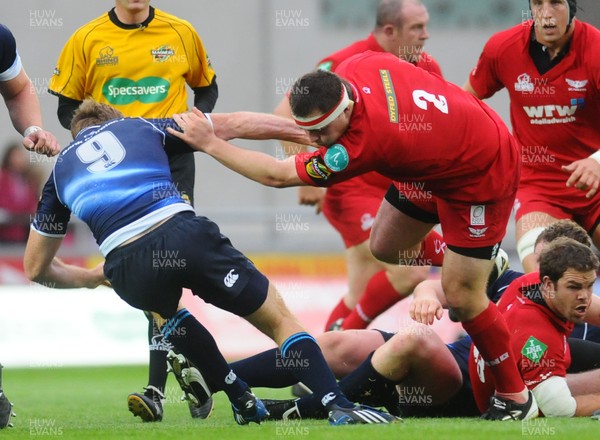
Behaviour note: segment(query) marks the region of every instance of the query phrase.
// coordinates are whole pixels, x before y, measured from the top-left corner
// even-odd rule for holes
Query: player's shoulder
[[[88,35],[93,32],[97,32],[101,31],[103,27],[108,26],[112,26],[109,15],[108,13],[105,13],[89,21],[81,26],[72,34],[70,38],[76,40],[85,40]]]
[[[416,65],[416,66],[425,70],[431,73],[434,73],[443,76],[441,68],[439,64],[435,58],[427,52],[423,51],[420,55],[419,60]]]
[[[197,34],[194,28],[190,22],[177,16],[156,8],[154,8],[154,19],[163,22],[165,22],[177,29],[180,32],[188,32],[192,33]]]
[[[575,34],[574,32],[573,40],[580,51],[584,54],[589,54],[589,59],[597,59],[596,52],[600,47],[600,30],[592,25],[588,23],[580,21],[576,21]]]
[[[367,39],[357,41],[321,59],[317,65],[317,69],[332,71],[336,69],[342,62],[354,55],[362,53],[370,48],[368,37]]]
[[[2,51],[0,54],[0,56],[4,57],[10,54],[14,55],[16,52],[16,42],[15,38],[13,34],[7,26],[0,24],[0,47]]]
[[[519,52],[512,51],[517,47],[524,47],[528,40],[531,30],[532,22],[526,22],[498,32],[492,35],[488,40],[485,46],[484,51],[490,56],[498,56],[510,53],[516,56],[521,56]]]
[[[586,36],[587,37],[596,41],[600,40],[600,29],[596,28],[596,27],[589,23],[577,20],[575,21],[576,25],[576,33],[578,28],[580,28],[582,32],[584,32]]]
[[[5,41],[11,41],[12,39],[13,43],[15,39],[14,36],[8,27],[3,24],[0,24],[0,43],[5,44]]]

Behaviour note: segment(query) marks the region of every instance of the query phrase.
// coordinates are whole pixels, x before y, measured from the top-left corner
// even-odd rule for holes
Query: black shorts
[[[156,312],[166,319],[175,314],[184,287],[205,301],[239,316],[246,316],[256,311],[265,301],[268,288],[268,281],[243,254],[233,247],[229,239],[221,234],[217,224],[204,217],[197,217],[191,212],[183,212],[176,215],[154,230],[131,243],[111,251],[106,258],[104,273],[119,296],[135,308]]]

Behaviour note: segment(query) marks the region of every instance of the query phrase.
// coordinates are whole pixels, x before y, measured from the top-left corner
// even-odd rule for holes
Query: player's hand
[[[212,125],[201,111],[195,108],[190,112],[178,114],[174,114],[173,118],[182,131],[180,132],[170,127],[166,130],[172,135],[182,140],[197,150],[203,151],[208,142],[215,134]]]
[[[430,325],[434,323],[434,319],[440,320],[443,315],[443,307],[435,295],[432,296],[428,295],[422,295],[424,296],[414,298],[414,299],[410,306],[409,313],[411,318],[417,322],[424,324]]]
[[[600,164],[595,160],[589,157],[587,158],[575,161],[568,165],[562,167],[563,172],[571,174],[566,183],[566,187],[574,187],[583,191],[587,191],[586,198],[592,198],[597,193],[600,183]]]
[[[57,155],[60,151],[60,146],[54,135],[50,132],[42,129],[34,132],[23,138],[23,146],[28,150],[50,157]]]
[[[322,213],[321,212],[326,189],[322,188],[307,186],[303,186],[298,188],[298,200],[300,205],[316,206],[315,207],[316,214]]]
[[[89,269],[90,277],[89,281],[86,286],[88,288],[95,288],[102,285],[109,287],[112,287],[111,283],[105,277],[103,269],[104,265],[104,260],[97,265],[93,268]]]

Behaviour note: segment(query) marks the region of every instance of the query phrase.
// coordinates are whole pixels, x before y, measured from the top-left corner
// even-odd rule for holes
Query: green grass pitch
[[[180,391],[174,378],[170,377],[167,386],[164,420],[159,423],[143,423],[128,412],[126,402],[128,393],[140,390],[147,380],[147,368],[143,366],[126,366],[122,367],[4,369],[3,379],[5,392],[15,406],[14,428],[0,431],[0,440],[9,439],[53,438],[70,439],[216,439],[221,440],[304,439],[432,440],[443,439],[519,439],[523,440],[556,439],[597,440],[600,436],[600,422],[588,418],[572,419],[538,419],[526,422],[490,422],[473,419],[408,419],[396,425],[382,425],[330,427],[325,420],[308,420],[284,422],[266,422],[260,425],[239,426],[235,424],[229,404],[223,392],[215,395],[216,409],[208,420],[191,420],[186,404],[179,401]],[[258,397],[291,398],[289,390],[254,389]]]

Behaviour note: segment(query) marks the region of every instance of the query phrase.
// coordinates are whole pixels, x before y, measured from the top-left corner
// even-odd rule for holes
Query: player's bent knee
[[[385,240],[381,239],[379,234],[374,234],[372,230],[369,246],[371,252],[376,259],[390,264],[398,264],[399,254],[397,249],[391,249],[389,246],[389,240]]]

